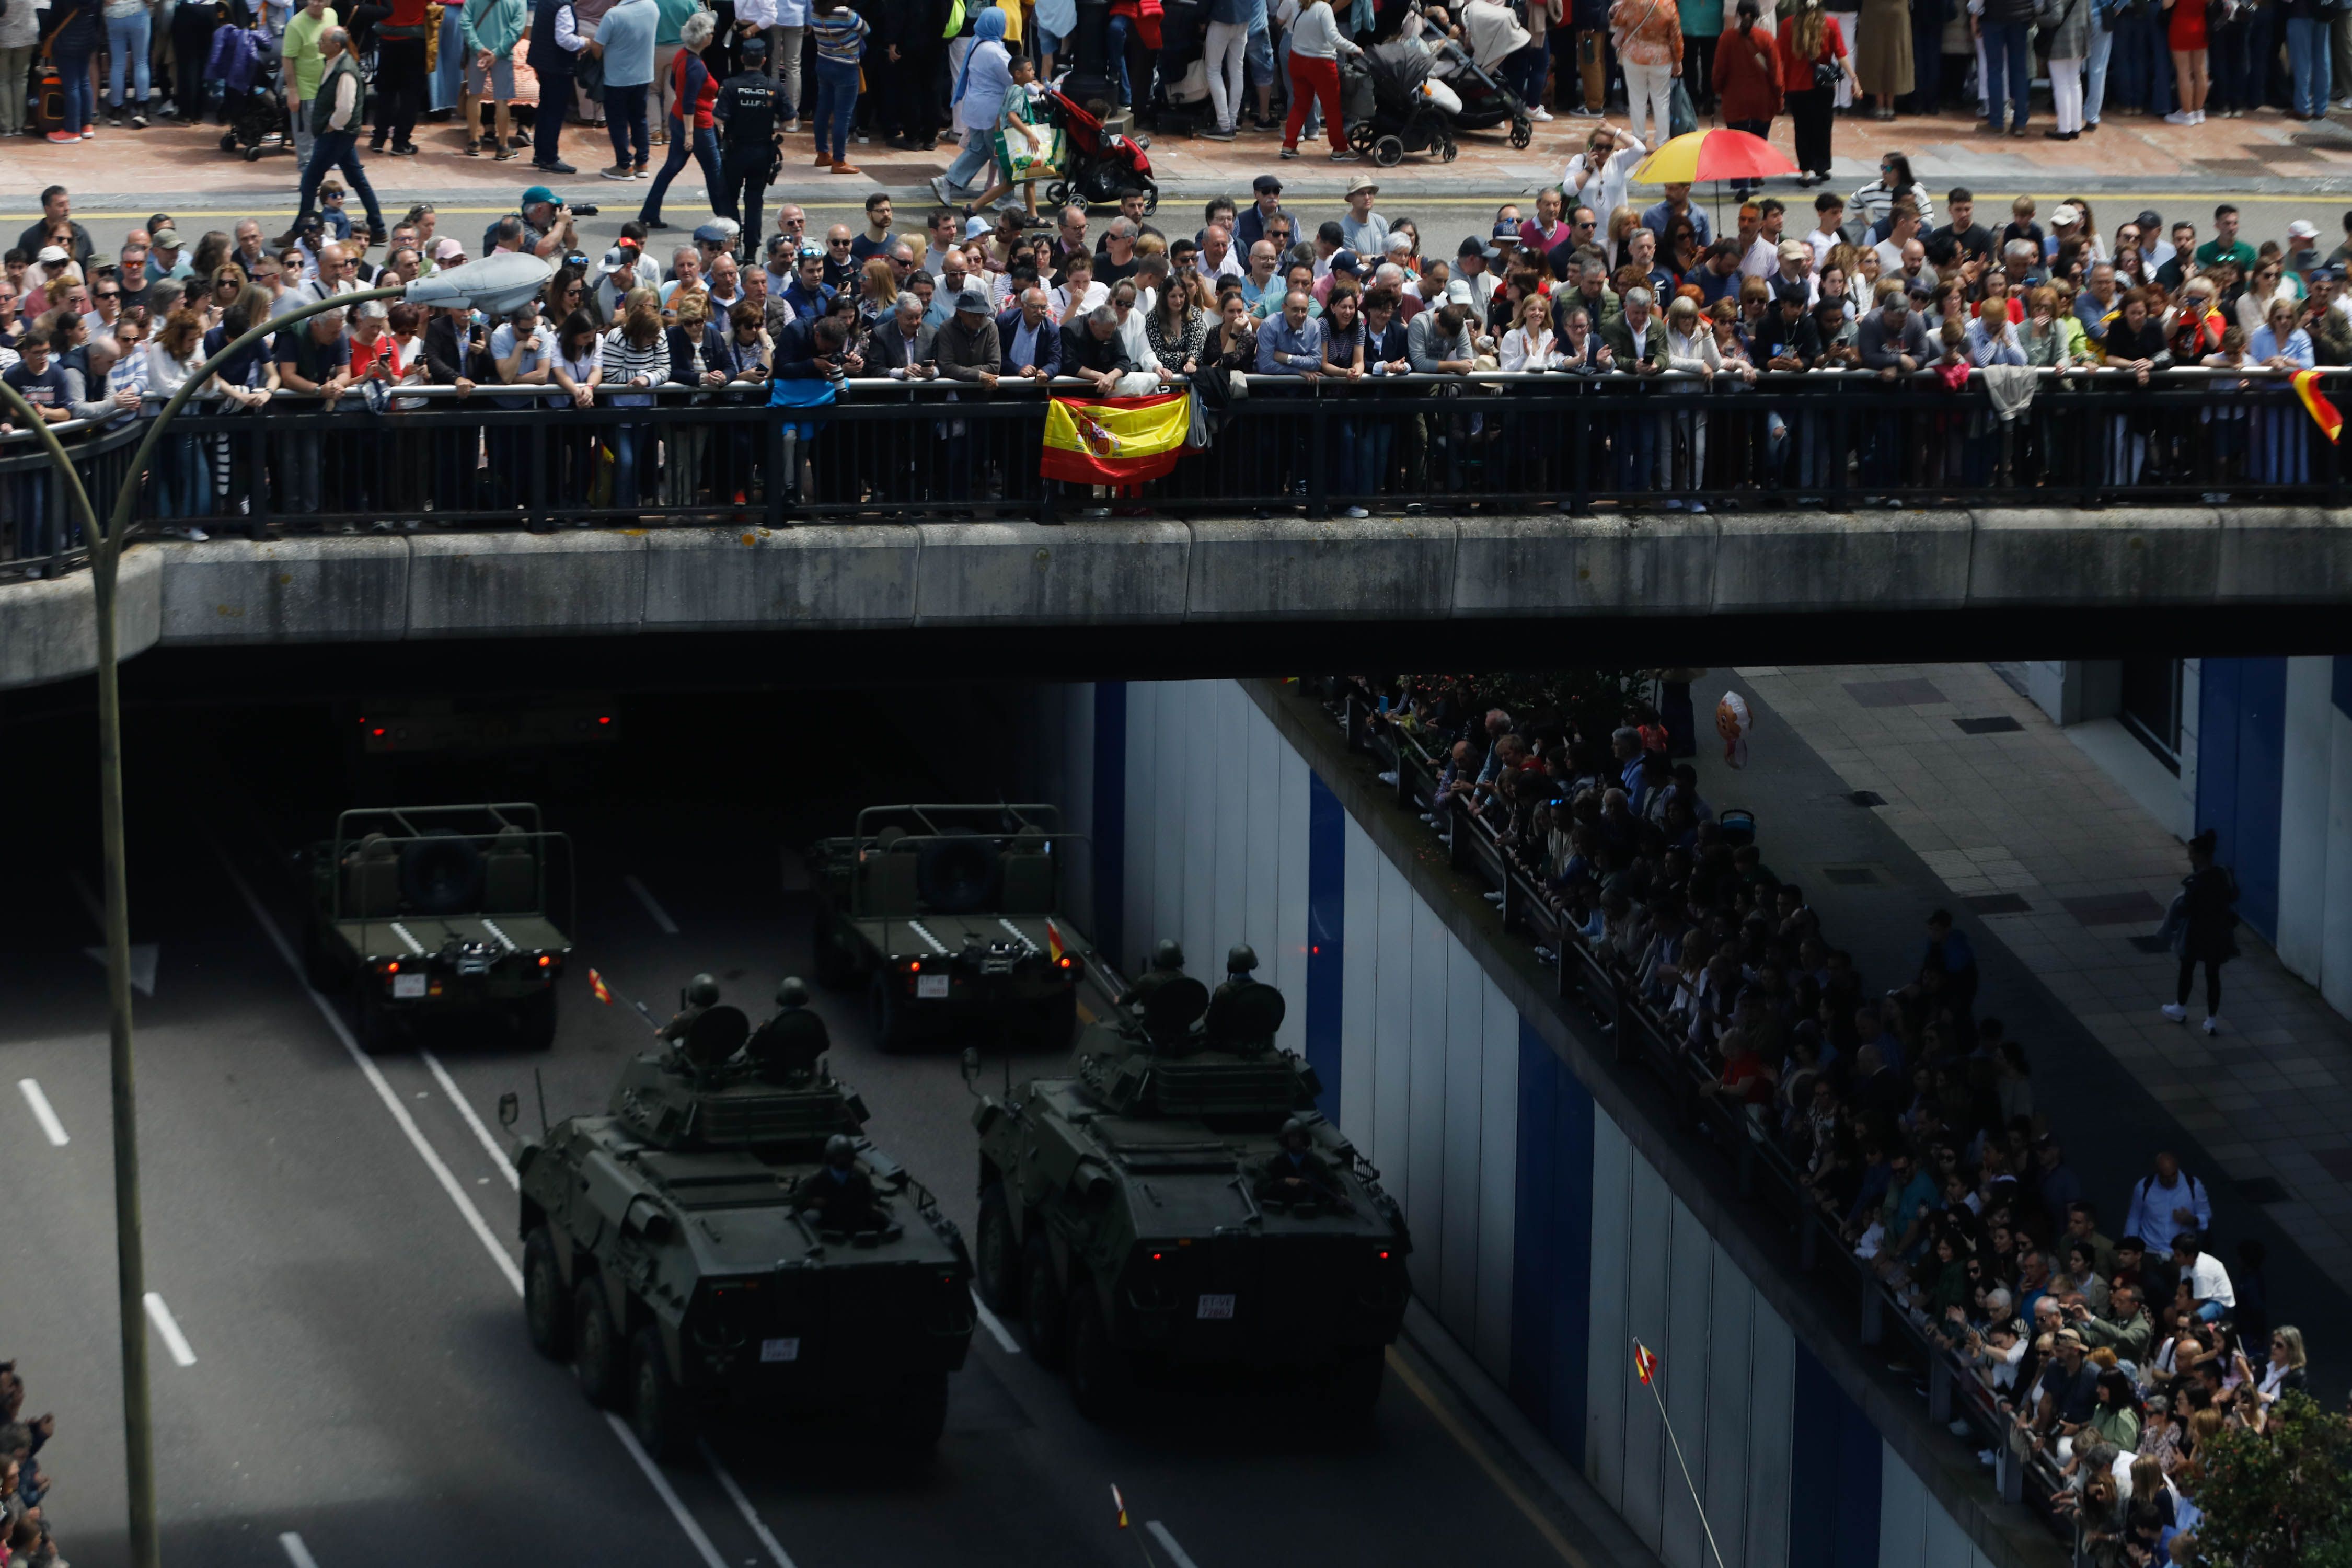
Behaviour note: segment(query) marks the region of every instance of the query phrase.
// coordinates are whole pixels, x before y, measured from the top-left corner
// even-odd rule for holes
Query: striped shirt
[[[870,27],[865,17],[846,5],[840,5],[829,14],[811,16],[809,26],[820,59],[844,65],[855,65],[859,63]]]
[[[602,356],[606,387],[628,387],[637,377],[645,377],[652,386],[659,387],[669,379],[670,359],[666,334],[656,337],[649,346],[640,348],[630,342],[625,330],[616,327],[604,337]],[[616,395],[613,403],[622,406],[650,406],[656,399],[643,389]]]

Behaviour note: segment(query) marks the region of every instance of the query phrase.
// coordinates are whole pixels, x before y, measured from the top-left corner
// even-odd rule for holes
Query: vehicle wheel
[[[331,993],[342,987],[350,980],[350,970],[342,963],[321,935],[316,922],[305,925],[303,946],[304,971],[307,982],[314,989],[322,993]]]
[[[1348,127],[1348,141],[1351,149],[1360,154],[1368,154],[1372,151],[1378,136],[1374,124],[1370,121],[1355,121]]]
[[[1528,146],[1532,136],[1532,121],[1522,118],[1512,121],[1508,144],[1515,149],[1523,149]]]
[[[877,1048],[887,1053],[894,1053],[906,1047],[911,1037],[904,998],[896,985],[890,983],[893,977],[884,973],[877,973],[870,982],[868,991],[870,1028]]]
[[[982,1190],[973,1252],[975,1283],[983,1303],[998,1314],[1010,1314],[1019,1309],[1024,1259],[1013,1230],[1008,1202],[1002,1182],[991,1180]]]
[[[944,1430],[949,1397],[949,1378],[945,1372],[912,1373],[901,1379],[895,1392],[877,1402],[877,1422],[880,1442],[903,1455],[927,1455],[935,1449]]]
[[[1355,1353],[1334,1369],[1326,1390],[1335,1414],[1344,1422],[1369,1424],[1374,1416],[1384,1382],[1386,1355],[1381,1348]]]
[[[1058,1051],[1066,1051],[1072,1047],[1077,1025],[1076,988],[1039,1003],[1036,1012],[1035,1032],[1039,1044]]]
[[[551,984],[546,989],[525,999],[518,1008],[517,1020],[521,1042],[527,1048],[537,1051],[551,1050],[555,1039],[558,1014],[557,995]]]
[[[1022,1285],[1025,1335],[1031,1354],[1039,1364],[1051,1368],[1060,1365],[1065,1340],[1065,1301],[1052,1266],[1050,1249],[1041,1224],[1033,1227],[1023,1251]]]
[[[574,1369],[583,1391],[593,1405],[608,1408],[618,1402],[623,1373],[620,1335],[605,1300],[601,1280],[592,1272],[580,1279],[573,1295],[573,1322]]]
[[[1450,136],[1440,142],[1436,149],[1437,155],[1441,163],[1449,163],[1456,160],[1459,149],[1457,144]]]
[[[247,148],[244,153],[245,161],[250,163],[257,162],[262,154],[262,149],[257,146]]]
[[[1395,167],[1402,162],[1405,154],[1404,145],[1401,138],[1393,134],[1381,136],[1374,145],[1372,155],[1376,163],[1382,168]]]
[[[1068,1309],[1066,1369],[1075,1405],[1085,1417],[1097,1423],[1113,1423],[1124,1415],[1131,1405],[1134,1390],[1133,1368],[1129,1356],[1114,1342],[1096,1290],[1090,1282],[1080,1280],[1073,1289]]]
[[[856,978],[856,965],[838,936],[837,929],[830,919],[820,916],[812,933],[813,968],[819,985],[838,991],[853,985]]]
[[[1047,204],[1057,208],[1071,204],[1071,188],[1066,182],[1056,181],[1049,184],[1045,191]]]
[[[552,1240],[544,1226],[534,1228],[526,1241],[524,1262],[524,1304],[527,1327],[533,1347],[549,1359],[560,1362],[569,1357],[572,1344],[572,1321],[566,1308],[561,1271]]]
[[[639,1330],[631,1339],[630,1424],[643,1448],[656,1460],[674,1456],[683,1446],[688,1435],[688,1418],[684,1397],[670,1370],[658,1331],[649,1325]]]

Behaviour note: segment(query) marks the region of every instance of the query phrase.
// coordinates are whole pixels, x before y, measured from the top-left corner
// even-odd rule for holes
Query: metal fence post
[[[1954,1381],[1948,1356],[1935,1352],[1930,1358],[1929,1369],[1928,1413],[1931,1419],[1940,1424],[1948,1424],[1953,1419]]]
[[[1320,521],[1329,515],[1328,487],[1327,474],[1329,447],[1329,402],[1318,395],[1309,398],[1310,426],[1307,505],[1307,516]]]
[[[1456,795],[1448,800],[1445,815],[1449,828],[1447,842],[1450,868],[1457,872],[1466,872],[1472,868],[1473,858],[1471,813],[1463,796]]]
[[[1876,1347],[1882,1343],[1884,1336],[1884,1293],[1873,1272],[1865,1262],[1861,1274],[1862,1297],[1859,1342],[1865,1347]]]
[[[2016,1452],[2012,1437],[2005,1432],[1996,1439],[1995,1479],[1998,1493],[2004,1502],[2015,1504],[2022,1500],[2023,1461]]]

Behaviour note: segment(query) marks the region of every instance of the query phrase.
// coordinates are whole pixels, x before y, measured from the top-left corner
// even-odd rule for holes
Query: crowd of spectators
[[[2263,1429],[2278,1398],[2305,1385],[2305,1343],[2298,1328],[2270,1321],[2259,1241],[2240,1240],[2223,1262],[2206,1182],[2159,1151],[2116,1214],[2093,1202],[2042,1111],[2025,1050],[2001,1020],[1979,1012],[1978,956],[1948,911],[1934,910],[1898,984],[1880,991],[1825,929],[1803,888],[1772,873],[1742,812],[1721,815],[1698,791],[1686,671],[1665,671],[1660,703],[1514,716],[1466,681],[1368,683],[1378,718],[1439,763],[1428,826],[1441,834],[1478,830],[1458,814],[1465,807],[1559,917],[1559,928],[1616,977],[1704,1083],[1702,1115],[1774,1146],[1804,1194],[1947,1362],[1975,1411],[1956,1411],[1955,1434],[1985,1436],[2036,1464],[2058,1515],[2079,1521],[2090,1561],[2105,1568],[2172,1561],[2172,1537],[2195,1530],[2200,1446],[2223,1427]],[[1927,1393],[1927,1369],[1907,1359],[1891,1363]]]
[[[37,1458],[55,1433],[55,1416],[47,1414],[28,1418],[24,1414],[26,1385],[14,1362],[0,1362],[0,1568],[68,1568],[49,1527],[46,1500],[51,1489],[51,1479]]]

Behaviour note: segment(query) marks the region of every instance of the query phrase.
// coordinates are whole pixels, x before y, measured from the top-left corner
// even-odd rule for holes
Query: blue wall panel
[[[1518,1142],[1510,1387],[1516,1403],[1573,1464],[1583,1468],[1591,1321],[1593,1100],[1531,1026],[1519,1021]]]
[[[1091,842],[1093,874],[1093,928],[1089,934],[1099,951],[1115,963],[1124,963],[1127,950],[1122,940],[1127,790],[1127,727],[1128,685],[1123,680],[1094,684],[1094,741]]]
[[[2219,833],[2219,858],[2235,873],[2241,891],[2240,916],[2265,938],[2275,939],[2279,892],[2280,806],[2283,777],[2287,665],[2285,658],[2207,659],[2201,661],[2197,827]]]
[[[1305,1025],[1305,1054],[1322,1083],[1318,1104],[1327,1117],[1339,1121],[1342,1076],[1342,1018],[1346,926],[1346,818],[1343,807],[1323,780],[1309,772],[1307,930],[1308,945]]]
[[[1861,1409],[1838,1388],[1818,1359],[1800,1341],[1796,1346],[1793,1451],[1789,1560],[1793,1568],[1878,1568],[1885,1444]]]
[[[2336,656],[2332,662],[2332,700],[2335,707],[2348,718],[2352,718],[2352,656]]]

